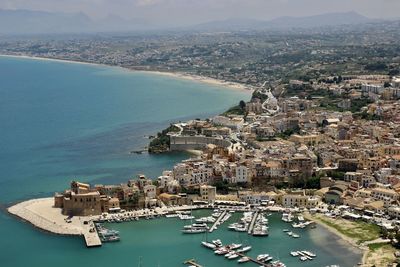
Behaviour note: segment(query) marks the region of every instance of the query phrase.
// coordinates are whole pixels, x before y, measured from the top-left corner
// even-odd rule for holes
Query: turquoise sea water
[[[209,85],[150,74],[130,72],[119,68],[0,57],[0,203],[2,207],[14,202],[36,197],[48,196],[67,187],[70,181],[74,179],[92,183],[117,183],[125,181],[138,173],[144,173],[150,177],[157,177],[162,170],[171,168],[175,163],[190,155],[183,153],[165,155],[129,154],[129,151],[144,147],[149,141],[143,136],[155,133],[173,121],[209,116],[220,112],[242,100],[250,99],[250,94]],[[113,244],[107,244],[98,249],[85,249],[82,238],[72,237],[62,237],[42,232],[0,211],[0,267],[39,266],[138,266],[138,258],[142,257],[144,266],[181,266],[183,260],[194,257],[206,266],[231,266],[236,264],[217,258],[199,245],[202,235],[188,236],[178,233],[183,222],[166,219],[117,224],[111,226],[121,231],[122,242]],[[297,261],[292,262],[287,250],[293,245],[307,244],[307,248],[323,254],[313,263],[304,264],[300,266],[321,266],[326,263],[339,264],[352,267],[360,257],[339,244],[336,238],[320,229],[306,232],[298,242],[281,235],[280,221],[276,219],[276,227],[272,224],[271,236],[265,239],[249,239],[245,236],[219,230],[209,237],[219,237],[225,240],[247,242],[266,252],[287,261],[289,266],[298,266]],[[323,253],[315,248],[321,244]]]

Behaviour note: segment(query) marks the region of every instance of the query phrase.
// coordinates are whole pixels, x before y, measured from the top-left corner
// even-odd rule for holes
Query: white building
[[[236,182],[241,183],[247,183],[251,182],[251,172],[249,168],[243,165],[241,165],[236,167]]]

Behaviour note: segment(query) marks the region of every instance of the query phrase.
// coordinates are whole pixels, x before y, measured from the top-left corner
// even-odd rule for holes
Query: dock
[[[248,234],[252,234],[254,227],[256,221],[259,213],[258,212],[257,210],[256,212],[254,212],[252,220],[249,226],[248,233]]]
[[[220,223],[220,222],[224,216],[228,213],[226,212],[228,211],[224,210],[212,226],[209,230],[209,233],[212,233],[217,227]]]
[[[191,259],[184,262],[184,264],[191,266],[202,267],[203,267],[203,266],[197,263],[196,262],[194,259]]]
[[[86,244],[87,247],[97,247],[102,246],[102,243],[98,235],[96,227],[95,227],[93,222],[91,222],[87,224],[82,224],[82,233],[84,237]],[[95,230],[91,232],[90,229],[91,229]]]
[[[240,256],[241,257],[245,257],[249,258],[250,261],[259,265],[259,266],[270,267],[272,266],[272,264],[263,262],[261,261],[259,261],[256,259],[246,255],[245,254],[236,252],[236,254]]]

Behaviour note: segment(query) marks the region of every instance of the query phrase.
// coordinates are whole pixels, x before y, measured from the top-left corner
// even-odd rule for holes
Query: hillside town
[[[255,92],[250,102],[245,103],[242,114],[225,114],[205,120],[194,120],[174,125],[175,131],[168,133],[170,151],[201,150],[201,156],[185,160],[175,165],[172,170],[166,170],[157,179],[149,179],[142,175],[121,185],[95,185],[92,189],[88,185],[73,182],[70,190],[55,196],[56,206],[63,207],[66,214],[84,215],[90,213],[97,214],[118,209],[132,209],[191,204],[198,202],[213,203],[220,201],[244,203],[254,205],[278,205],[289,208],[317,209],[322,202],[331,205],[344,205],[352,209],[378,215],[387,215],[395,219],[400,219],[400,207],[398,203],[400,191],[400,148],[398,127],[400,106],[396,100],[400,97],[400,78],[379,75],[344,77],[340,83],[314,83],[319,86],[309,85],[305,98],[293,97],[275,97],[271,90],[261,89]],[[322,89],[335,96],[330,108],[323,107],[321,100],[330,102],[331,98],[313,97],[313,91]],[[361,101],[367,103],[355,112],[349,111]],[[89,204],[80,198],[92,195],[93,202]],[[305,85],[297,81],[291,81],[290,87]]]

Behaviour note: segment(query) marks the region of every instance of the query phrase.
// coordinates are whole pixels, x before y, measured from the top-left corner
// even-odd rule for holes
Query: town
[[[387,249],[390,243],[397,245],[399,234],[400,208],[399,204],[400,188],[399,168],[400,150],[398,122],[400,107],[397,100],[400,96],[400,78],[385,75],[355,75],[351,76],[332,77],[328,80],[307,83],[296,80],[290,81],[283,93],[267,86],[254,91],[251,101],[243,103],[221,115],[204,120],[194,120],[173,124],[154,140],[165,140],[161,150],[159,142],[151,142],[157,147],[149,150],[158,153],[169,151],[198,151],[198,155],[176,164],[172,170],[166,170],[157,179],[148,179],[143,174],[120,185],[91,185],[73,182],[70,190],[54,195],[54,206],[63,209],[63,214],[71,216],[101,215],[105,213],[117,213],[135,210],[174,207],[242,206],[265,209],[269,211],[301,210],[307,212],[308,219],[327,223],[341,231],[339,219],[352,222],[366,222],[365,227],[377,226],[363,242],[375,241]],[[300,87],[303,93],[302,97],[290,95]],[[151,213],[146,216],[153,216],[158,213]]]

